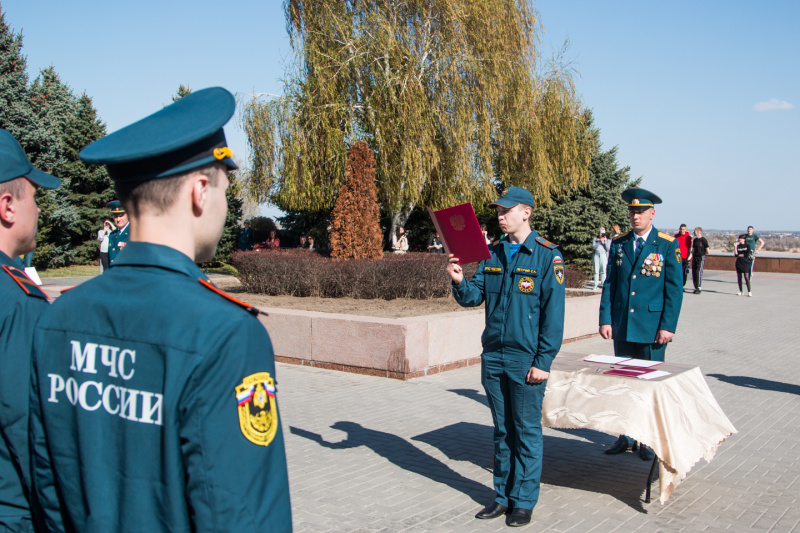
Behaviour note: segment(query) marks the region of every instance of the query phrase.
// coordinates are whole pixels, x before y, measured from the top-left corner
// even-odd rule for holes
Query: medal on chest
[[[650,253],[644,260],[641,266],[641,275],[660,277],[664,260],[663,255],[656,253]]]

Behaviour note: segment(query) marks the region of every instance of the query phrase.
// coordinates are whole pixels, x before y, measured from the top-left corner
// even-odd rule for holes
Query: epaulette
[[[40,298],[47,300],[48,298],[46,294],[36,285],[36,283],[27,276],[24,271],[9,265],[3,265],[3,269],[19,286],[27,295]]]
[[[661,232],[658,232],[658,236],[662,238],[671,242],[675,241],[675,237],[669,235]]]
[[[262,311],[257,308],[234,297],[219,289],[209,281],[198,277],[198,281],[205,287],[209,289],[213,292],[236,304],[255,316],[262,314],[268,317],[268,313]]]
[[[624,234],[617,235],[611,240],[615,241],[624,237],[630,234],[632,232],[630,231],[629,231]]]
[[[547,240],[540,236],[535,237],[535,241],[541,245],[547,247],[545,248],[553,249],[557,248],[557,245]]]

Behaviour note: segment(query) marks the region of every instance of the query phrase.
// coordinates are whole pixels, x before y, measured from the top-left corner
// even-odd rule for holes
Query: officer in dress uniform
[[[616,356],[650,360],[664,361],[666,347],[676,330],[683,294],[682,258],[678,242],[674,237],[658,231],[652,224],[655,213],[654,205],[663,202],[655,193],[639,188],[630,188],[622,193],[622,199],[627,203],[632,230],[613,239],[609,253],[608,276],[602,293],[599,317],[599,334],[606,339],[612,339]],[[622,435],[606,453],[619,454],[636,445],[630,437]],[[653,460],[653,452],[645,446],[639,446],[639,454],[643,460]]]
[[[0,303],[0,430],[0,530],[6,531],[25,532],[33,530],[29,500],[30,478],[28,440],[29,391],[31,346],[35,322],[48,305],[46,296],[24,272],[15,257],[34,251],[37,219],[39,211],[33,195],[39,186],[52,189],[61,185],[58,179],[33,167],[18,142],[8,131],[0,129]]]
[[[227,170],[236,168],[222,128],[234,113],[235,99],[227,90],[218,87],[196,91],[173,104],[86,147],[79,155],[87,163],[106,164],[119,198],[131,219],[130,241],[109,272],[66,292],[42,315],[34,341],[31,401],[33,508],[43,530],[95,532],[162,531],[291,531],[292,526],[285,452],[277,400],[276,371],[271,343],[255,308],[216,289],[195,263],[212,260],[226,217]]]
[[[539,496],[543,449],[541,418],[542,401],[551,364],[561,346],[563,335],[565,295],[563,258],[555,245],[538,235],[529,222],[534,203],[532,195],[523,188],[509,187],[507,192],[491,206],[496,206],[500,227],[506,235],[491,249],[491,258],[482,262],[471,281],[466,280],[456,258],[451,255],[448,270],[452,280],[454,297],[459,304],[466,307],[478,306],[485,301],[486,324],[482,339],[482,381],[494,422],[494,474],[495,500],[475,516],[480,519],[492,519],[506,514],[506,524],[513,527],[528,524]]]
[[[113,218],[116,229],[109,234],[109,266],[113,265],[117,256],[127,244],[129,239],[129,220],[125,209],[119,200],[115,200],[107,204]]]

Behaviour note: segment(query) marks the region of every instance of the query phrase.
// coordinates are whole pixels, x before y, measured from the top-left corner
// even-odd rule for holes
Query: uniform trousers
[[[539,497],[543,450],[541,415],[542,404],[546,383],[530,384],[525,381],[531,366],[531,362],[510,361],[502,357],[485,354],[482,358],[482,381],[494,423],[494,484],[497,504],[515,508],[533,509]]]

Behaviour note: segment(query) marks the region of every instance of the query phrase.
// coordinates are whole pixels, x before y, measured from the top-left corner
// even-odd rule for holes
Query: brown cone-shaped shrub
[[[331,257],[353,259],[378,259],[383,257],[383,237],[380,225],[380,212],[377,200],[377,188],[375,184],[375,163],[374,154],[366,142],[360,141],[350,147],[346,164],[346,181],[340,191],[331,215],[331,228],[330,235]]]

